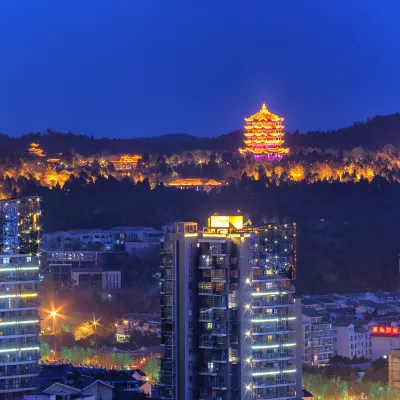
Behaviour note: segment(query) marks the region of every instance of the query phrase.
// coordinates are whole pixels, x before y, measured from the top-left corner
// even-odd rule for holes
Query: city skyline
[[[381,4],[370,1],[363,2],[363,7],[343,1],[331,3],[314,1],[303,4],[293,1],[277,5],[256,1],[251,6],[238,2],[203,3],[191,6],[180,0],[171,4],[160,1],[150,3],[97,1],[79,2],[52,2],[42,0],[34,2],[2,2],[0,12],[2,36],[8,39],[3,46],[3,58],[8,61],[0,67],[3,98],[0,102],[0,132],[15,135],[47,129],[114,137],[136,137],[175,133],[188,133],[200,136],[213,136],[242,128],[242,119],[264,102],[279,115],[285,118],[289,132],[297,128],[301,131],[335,129],[380,114],[390,114],[398,111],[397,94],[400,88],[397,73],[400,60],[396,52],[396,39],[400,32],[395,19],[400,6],[394,0]]]

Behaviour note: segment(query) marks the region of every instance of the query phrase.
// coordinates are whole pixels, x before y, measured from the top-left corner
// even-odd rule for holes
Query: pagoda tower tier
[[[284,127],[282,123],[284,119],[270,112],[265,104],[263,104],[259,112],[249,117],[244,119],[246,123],[244,135],[245,137],[243,141],[246,147],[239,149],[241,154],[252,154],[256,159],[261,158],[266,158],[272,160],[280,160],[285,155],[289,154],[289,148],[284,148],[284,134],[282,131]]]

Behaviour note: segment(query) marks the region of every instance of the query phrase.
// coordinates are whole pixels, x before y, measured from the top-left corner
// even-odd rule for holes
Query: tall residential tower
[[[171,226],[166,234],[161,247],[162,290],[161,291],[162,341],[166,350],[162,359],[160,385],[162,389],[162,398],[178,400],[201,399],[207,400],[272,399],[292,399],[301,398],[301,366],[296,351],[294,299],[295,257],[295,224],[270,224],[259,227],[244,227],[242,216],[222,216],[214,215],[209,218],[207,227],[200,231],[195,223],[177,223]]]
[[[40,203],[39,198],[32,197],[12,200],[1,200],[0,205],[0,349],[0,399],[13,399],[38,388],[38,363],[40,358],[39,347],[39,338],[40,324],[38,312],[39,253],[40,233],[39,221],[40,215]]]

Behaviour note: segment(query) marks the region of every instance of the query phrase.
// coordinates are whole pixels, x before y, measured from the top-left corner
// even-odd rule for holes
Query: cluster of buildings
[[[57,399],[94,400],[129,400],[137,398],[151,397],[151,386],[145,374],[140,369],[128,370],[104,369],[92,367],[78,367],[67,364],[60,365],[42,365],[40,371],[38,378],[38,388],[37,393],[24,395],[24,400],[53,400]]]
[[[64,282],[71,281],[82,289],[94,289],[108,292],[121,289],[121,271],[117,267],[130,257],[144,258],[159,251],[160,240],[163,236],[163,231],[147,227],[116,227],[108,230],[92,229],[61,231],[44,234],[42,240],[42,249],[44,265],[43,272],[52,275],[55,282]]]
[[[375,360],[382,357],[388,357],[390,350],[400,348],[400,291],[398,292],[386,292],[339,294],[315,296],[304,296],[301,300],[302,307],[301,314],[302,325],[301,346],[303,363],[311,365],[326,365],[332,357],[339,356],[354,359]]]

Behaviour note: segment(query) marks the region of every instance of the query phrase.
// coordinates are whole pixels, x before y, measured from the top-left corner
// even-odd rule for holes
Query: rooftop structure
[[[147,396],[151,395],[151,386],[147,379],[146,375],[139,369],[124,370],[112,369],[105,369],[93,367],[77,367],[67,364],[59,365],[43,365],[39,374],[40,389],[45,393],[62,395],[66,398],[77,394],[84,395],[94,395],[96,399],[110,399],[114,398],[133,399],[142,394]]]
[[[46,156],[44,152],[40,147],[40,145],[34,142],[32,142],[28,150],[29,154],[40,157],[44,157]]]
[[[138,161],[142,159],[142,155],[130,155],[126,154],[121,156],[118,160],[113,160],[112,162],[116,171],[122,176],[127,177],[133,176],[132,175],[132,171],[136,168]]]
[[[244,134],[245,138],[244,140],[245,148],[238,149],[241,154],[252,154],[256,159],[261,158],[266,158],[270,160],[280,160],[285,155],[289,153],[289,148],[283,147],[284,142],[282,129],[285,127],[282,124],[284,119],[270,112],[265,104],[263,104],[259,112],[245,119],[246,124],[244,127],[245,131]]]
[[[169,183],[168,186],[172,187],[176,187],[180,189],[194,189],[198,191],[201,190],[208,191],[214,188],[220,187],[223,185],[222,182],[217,181],[213,179],[201,178],[184,178],[180,179],[177,179]]]

